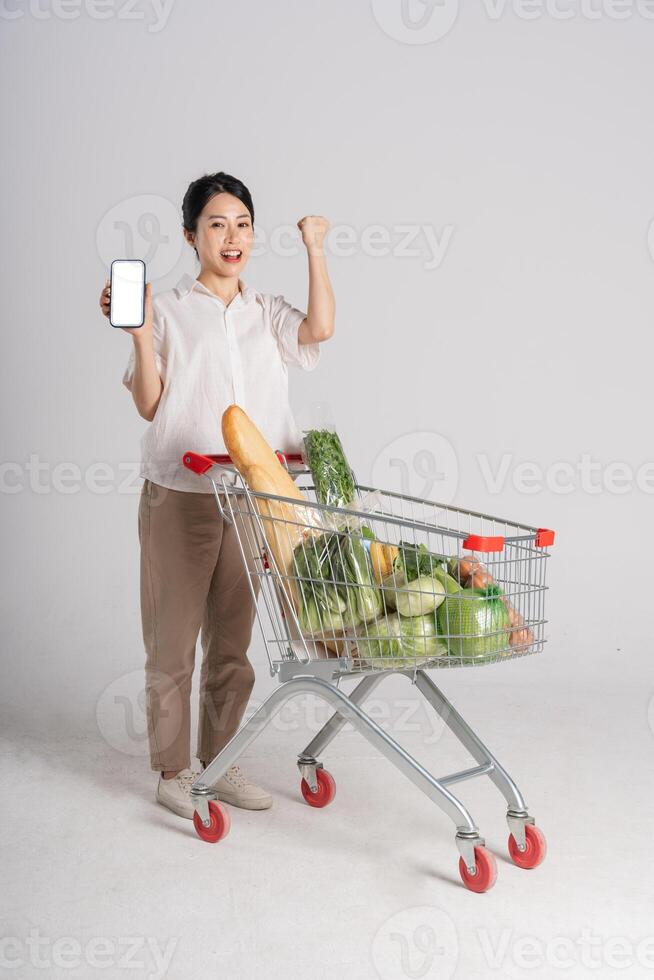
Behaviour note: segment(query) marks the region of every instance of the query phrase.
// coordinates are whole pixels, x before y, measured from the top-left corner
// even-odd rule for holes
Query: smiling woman
[[[227,265],[243,267],[247,261],[253,241],[254,207],[250,192],[240,180],[221,173],[195,180],[189,187],[184,198],[182,210],[185,238],[194,249],[201,265],[201,276],[212,271],[219,275],[232,275],[226,270]]]
[[[312,370],[319,362],[320,346],[334,332],[334,299],[322,249],[329,222],[313,215],[298,222],[309,261],[309,294],[306,314],[279,295],[263,294],[246,285],[240,277],[250,255],[254,232],[254,208],[250,192],[239,179],[221,172],[191,182],[182,206],[184,235],[200,262],[198,276],[184,275],[176,287],[153,298],[147,286],[145,323],[139,328],[125,328],[133,337],[133,347],[123,378],[141,416],[151,423],[142,438],[142,487],[138,522],[141,551],[141,608],[146,660],[146,701],[151,768],[161,773],[155,798],[178,815],[193,818],[190,788],[198,774],[190,769],[190,695],[196,643],[200,633],[203,652],[197,756],[205,766],[236,733],[250,696],[255,675],[247,655],[256,610],[233,525],[222,521],[212,492],[180,463],[187,449],[217,453],[222,452],[221,417],[233,402],[244,408],[273,447],[290,453],[301,451],[302,437],[291,412],[288,387],[288,366]],[[261,810],[273,804],[269,793],[248,781],[238,767],[232,767],[214,786],[219,799],[238,806]],[[104,314],[109,311],[110,290],[105,286],[100,301]],[[253,575],[255,594],[260,580]]]

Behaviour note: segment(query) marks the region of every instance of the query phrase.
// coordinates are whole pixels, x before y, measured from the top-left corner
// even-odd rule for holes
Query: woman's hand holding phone
[[[143,325],[139,327],[118,327],[131,335],[136,339],[152,339],[153,332],[152,327],[153,318],[151,296],[151,283],[147,283],[145,289],[145,315]],[[111,289],[110,280],[106,280],[105,285],[100,296],[99,304],[103,314],[109,319],[110,313]]]

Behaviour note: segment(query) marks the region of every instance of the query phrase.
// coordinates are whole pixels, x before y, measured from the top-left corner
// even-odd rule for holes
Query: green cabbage
[[[380,660],[380,668],[405,668],[434,659],[447,653],[447,646],[438,634],[434,615],[411,617],[402,617],[397,614],[392,614],[369,623],[358,631],[357,648],[360,656],[371,661]]]
[[[382,594],[385,604],[405,617],[424,616],[435,611],[445,598],[445,586],[435,577],[424,575],[407,582],[405,576],[392,574],[382,582]]]
[[[490,586],[484,589],[462,589],[458,592],[449,594],[436,613],[440,633],[447,637],[450,655],[460,657],[467,660],[477,660],[495,656],[509,646],[510,621],[507,609],[501,598],[502,590],[496,586]]]

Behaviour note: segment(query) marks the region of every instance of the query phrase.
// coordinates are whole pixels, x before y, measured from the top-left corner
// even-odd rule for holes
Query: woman
[[[253,243],[254,209],[250,193],[241,181],[222,172],[202,177],[190,184],[183,201],[183,234],[200,261],[199,275],[184,275],[176,288],[151,298],[150,283],[146,288],[146,316],[142,328],[123,328],[133,336],[133,346],[123,378],[141,416],[151,422],[142,439],[142,485],[138,521],[141,552],[141,611],[146,660],[146,699],[151,769],[160,773],[156,799],[182,817],[193,818],[190,787],[200,773],[190,770],[190,693],[197,636],[201,632],[202,658],[197,756],[204,768],[237,731],[255,680],[247,654],[256,613],[234,526],[222,520],[207,481],[183,468],[180,457],[188,449],[210,453],[222,451],[221,416],[228,404],[237,403],[249,414],[275,450],[298,451],[301,439],[288,400],[288,365],[313,370],[319,360],[320,346],[334,332],[334,299],[322,249],[329,223],[323,217],[307,216],[298,223],[308,253],[309,275],[308,309],[305,315],[282,297],[258,293],[240,279]],[[254,810],[271,806],[271,795],[249,781],[239,766],[232,767],[214,787],[222,801]],[[110,291],[108,283],[99,298],[103,314],[109,314]]]

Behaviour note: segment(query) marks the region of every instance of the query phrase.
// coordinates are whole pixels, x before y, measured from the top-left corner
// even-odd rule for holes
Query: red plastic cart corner
[[[492,536],[470,535],[464,540],[462,547],[465,549],[484,553],[499,552],[503,550],[505,545],[505,538],[502,536]]]
[[[183,465],[190,470],[200,475],[205,473],[218,461],[204,455],[189,451],[185,453],[182,458]]]

